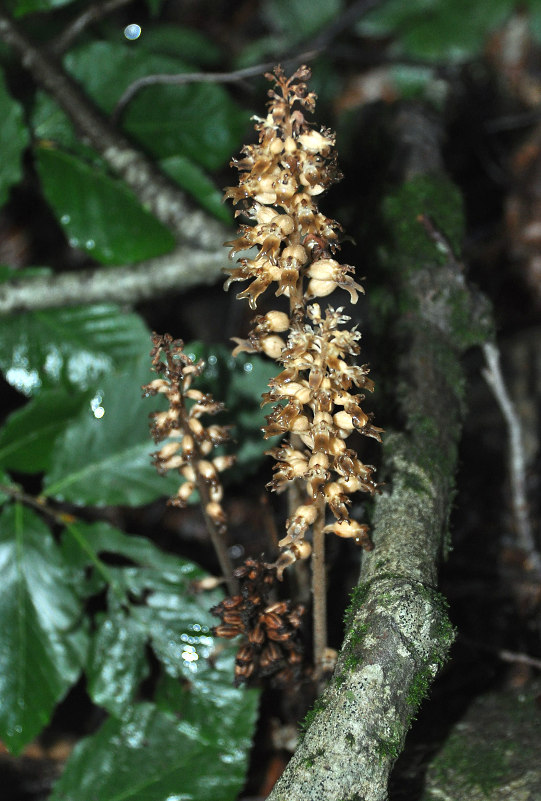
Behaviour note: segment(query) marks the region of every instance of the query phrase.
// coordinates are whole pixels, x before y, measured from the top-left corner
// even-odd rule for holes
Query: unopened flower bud
[[[325,297],[331,294],[337,288],[337,282],[330,280],[323,280],[312,278],[309,282],[306,293],[306,297],[309,299],[316,297]]]
[[[200,460],[197,465],[197,469],[200,475],[207,481],[216,481],[217,477],[216,467],[211,462],[204,460]]]
[[[176,455],[171,457],[162,463],[161,468],[163,470],[167,470],[176,469],[182,467],[185,463],[183,456],[179,455]]]
[[[271,331],[276,333],[287,331],[289,328],[289,318],[287,314],[283,312],[272,310],[265,315],[263,319],[263,324]]]
[[[294,231],[295,225],[293,218],[287,214],[280,214],[273,218],[272,222],[280,229],[282,236],[288,236]]]
[[[270,144],[269,149],[272,155],[277,155],[281,153],[284,149],[284,143],[280,138],[275,138]]]
[[[180,487],[177,493],[178,498],[183,502],[187,502],[189,498],[193,492],[195,488],[195,483],[191,481],[185,481]]]
[[[162,446],[159,451],[159,455],[161,459],[166,460],[177,453],[180,447],[180,442],[169,442]]]
[[[161,393],[167,393],[170,388],[168,382],[163,379],[157,378],[152,381],[148,384],[143,387],[144,390],[150,394]]]
[[[188,459],[192,457],[195,447],[194,441],[192,436],[188,434],[185,434],[182,441],[182,451],[184,458]]]
[[[219,473],[230,467],[235,463],[235,455],[222,455],[218,456],[212,460],[214,465]]]
[[[333,417],[334,423],[339,429],[343,429],[348,431],[352,431],[354,427],[352,418],[349,414],[344,411],[341,411],[336,413]]]
[[[196,482],[196,475],[194,469],[191,465],[185,465],[181,471],[182,476],[189,482]]]
[[[188,422],[189,427],[197,440],[204,434],[204,428],[200,421],[196,418],[190,418]]]
[[[209,497],[212,502],[220,503],[223,498],[223,486],[219,483],[215,483],[210,486],[209,491]]]
[[[302,265],[306,263],[307,259],[307,254],[305,248],[301,245],[293,245],[285,248],[282,253],[282,259],[291,259],[296,261],[298,265]]]
[[[277,335],[271,335],[262,338],[260,341],[261,348],[264,353],[271,358],[277,360],[285,346],[285,342]]]
[[[310,423],[307,417],[300,415],[293,420],[289,428],[289,430],[295,433],[305,432],[310,429]]]
[[[208,515],[212,520],[216,524],[221,525],[225,524],[226,520],[226,515],[219,502],[211,501],[206,505],[205,510]]]

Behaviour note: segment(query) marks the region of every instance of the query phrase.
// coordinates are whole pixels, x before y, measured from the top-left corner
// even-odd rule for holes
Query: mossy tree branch
[[[331,801],[385,801],[390,773],[417,708],[447,655],[454,636],[446,611],[446,601],[437,591],[437,567],[444,550],[464,404],[460,353],[469,345],[482,341],[492,332],[488,306],[467,287],[459,262],[446,256],[422,226],[418,215],[429,213],[445,221],[443,234],[451,240],[460,228],[460,207],[448,208],[456,194],[442,174],[419,175],[420,170],[439,168],[433,124],[413,110],[414,120],[404,117],[399,132],[417,128],[416,141],[407,143],[405,175],[409,178],[386,205],[389,234],[397,251],[389,254],[396,265],[395,280],[399,286],[401,315],[395,327],[402,346],[399,364],[398,398],[404,422],[404,433],[388,433],[384,441],[384,461],[389,483],[375,503],[373,535],[376,550],[363,556],[361,576],[346,619],[346,635],[333,678],[307,718],[308,726],[303,740],[268,801],[312,801],[315,797]],[[435,155],[419,159],[419,148],[426,148]]]

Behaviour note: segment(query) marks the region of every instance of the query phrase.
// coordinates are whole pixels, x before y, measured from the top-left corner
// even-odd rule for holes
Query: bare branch
[[[191,247],[182,246],[165,256],[128,266],[107,268],[102,267],[23,280],[14,279],[0,285],[0,314],[6,314],[89,303],[110,302],[133,305],[139,302],[161,296],[171,291],[181,291],[197,285],[214,283],[219,277],[224,264],[223,247],[215,251],[196,250]]]
[[[487,367],[481,372],[484,378],[492,392],[504,418],[507,427],[509,456],[509,470],[513,513],[519,547],[526,553],[530,569],[541,577],[541,556],[537,550],[529,517],[526,489],[526,470],[521,421],[506,387],[500,365],[500,351],[493,342],[487,342],[482,347]]]

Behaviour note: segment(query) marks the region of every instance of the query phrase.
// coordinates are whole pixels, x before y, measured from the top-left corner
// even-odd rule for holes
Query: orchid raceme
[[[372,548],[367,526],[349,517],[350,496],[358,490],[372,494],[377,491],[373,467],[364,464],[345,442],[354,431],[379,440],[381,430],[372,424],[371,415],[362,410],[363,390],[373,391],[367,366],[354,363],[359,353],[360,332],[348,326],[350,319],[342,306],[322,309],[317,300],[344,289],[354,305],[363,289],[353,278],[354,267],[340,264],[336,258],[340,245],[342,226],[319,211],[316,198],[341,177],[336,164],[335,135],[327,129],[316,130],[304,117],[315,108],[316,95],[308,90],[309,68],[302,66],[288,80],[280,68],[267,77],[274,82],[266,118],[256,118],[255,128],[259,135],[259,144],[246,146],[233,164],[239,171],[239,186],[227,188],[225,195],[241,208],[235,214],[244,216],[250,222],[241,224],[238,238],[229,242],[231,259],[248,249],[257,248],[256,256],[243,257],[230,269],[225,288],[238,281],[250,282],[236,297],[247,299],[254,310],[267,289],[289,299],[289,310],[273,309],[257,316],[246,339],[236,339],[235,352],[263,352],[283,367],[263,397],[264,403],[275,403],[264,430],[264,436],[287,435],[284,441],[269,452],[277,462],[270,488],[280,493],[294,482],[302,482],[305,498],[287,521],[286,533],[280,542],[281,554],[276,565],[280,576],[286,566],[310,554],[309,532],[317,530],[353,539],[365,549]],[[332,518],[326,525],[326,509]]]

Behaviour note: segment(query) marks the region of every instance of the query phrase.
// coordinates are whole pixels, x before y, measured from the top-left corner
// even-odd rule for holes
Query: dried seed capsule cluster
[[[184,479],[176,495],[168,501],[172,505],[184,507],[196,488],[199,490],[205,513],[219,532],[224,532],[226,519],[221,503],[224,493],[218,474],[233,463],[234,456],[217,456],[212,459],[212,450],[229,438],[228,427],[216,425],[204,426],[200,419],[205,414],[214,415],[224,407],[210,396],[192,387],[192,382],[203,372],[205,364],[202,360],[195,362],[184,352],[182,340],[173,340],[171,336],[153,334],[152,367],[159,377],[142,387],[145,396],[164,394],[170,403],[167,411],[151,413],[151,433],[156,443],[167,441],[153,456],[155,466],[161,474],[173,469],[177,470]]]
[[[273,686],[285,686],[298,682],[301,672],[303,650],[299,634],[304,609],[302,605],[292,606],[290,601],[269,602],[269,596],[276,581],[276,567],[250,557],[243,565],[234,571],[234,575],[240,582],[240,593],[225,599],[210,611],[222,621],[214,630],[214,634],[226,638],[244,635],[246,639],[237,653],[235,669],[235,684],[251,683],[260,677],[270,677]]]
[[[305,119],[304,112],[314,110],[316,95],[308,90],[309,69],[303,66],[288,80],[280,68],[267,77],[274,82],[266,118],[256,118],[259,143],[245,147],[233,164],[239,171],[239,186],[227,189],[225,196],[243,208],[237,212],[251,221],[240,226],[238,238],[227,243],[231,248],[230,258],[251,248],[258,248],[253,258],[243,257],[230,269],[225,288],[235,281],[249,281],[249,285],[236,297],[247,299],[254,310],[261,295],[274,283],[276,296],[289,297],[289,313],[275,310],[256,316],[247,339],[236,339],[235,352],[263,352],[283,366],[279,375],[271,381],[262,401],[275,404],[264,429],[265,437],[288,435],[287,439],[269,452],[277,462],[270,489],[281,492],[293,481],[303,481],[307,496],[287,521],[287,535],[279,542],[282,552],[277,564],[279,577],[286,566],[310,553],[310,543],[304,538],[314,524],[323,525],[322,508],[328,508],[335,519],[322,530],[353,539],[365,549],[372,548],[367,526],[349,518],[350,495],[359,490],[373,494],[377,489],[372,467],[363,463],[345,441],[354,432],[380,440],[380,431],[361,406],[365,396],[357,390],[373,390],[367,367],[355,364],[359,349],[360,332],[347,327],[350,320],[341,307],[322,310],[317,300],[340,288],[347,291],[351,303],[356,303],[362,288],[352,277],[353,268],[339,263],[335,257],[340,247],[341,225],[318,212],[317,197],[341,177],[337,168],[333,133],[326,129],[317,132]]]

